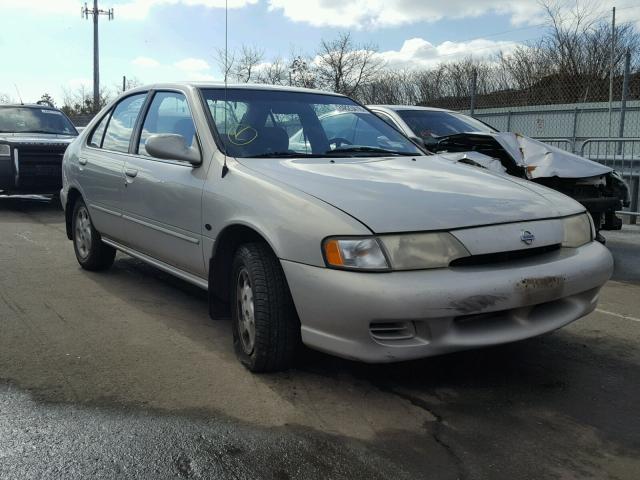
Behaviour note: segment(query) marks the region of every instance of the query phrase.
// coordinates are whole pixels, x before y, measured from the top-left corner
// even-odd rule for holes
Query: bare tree
[[[237,56],[237,60],[235,64],[235,68],[232,70],[235,80],[241,83],[249,83],[255,79],[254,75],[259,65],[263,62],[264,56],[264,51],[254,47],[243,45],[240,50]]]
[[[252,46],[241,45],[240,50],[230,50],[225,54],[225,49],[216,49],[216,54],[215,61],[224,76],[226,81],[232,81],[240,83],[249,83],[257,80],[256,73],[264,58],[264,51]]]
[[[37,102],[37,103],[47,105],[52,107],[56,106],[55,102],[52,96],[48,93],[44,93],[41,97]]]
[[[226,50],[222,48],[216,48],[214,55],[214,60],[222,74],[225,82],[230,81],[233,72],[236,67],[236,52],[233,50]]]
[[[11,97],[8,94],[4,93],[0,93],[0,104],[6,104],[13,103],[13,101]]]
[[[107,104],[111,98],[111,94],[107,87],[101,88],[99,98],[99,104],[94,107],[93,93],[83,85],[74,90],[63,88],[63,102],[62,111],[69,116],[93,114],[97,112]]]
[[[260,66],[256,76],[256,82],[259,83],[274,85],[287,85],[289,82],[289,72],[285,62],[282,58],[278,57],[277,58]]]
[[[316,73],[313,68],[311,60],[302,55],[294,55],[290,62],[288,67],[289,73],[289,85],[294,86],[308,88],[315,88],[317,85]]]
[[[318,82],[321,86],[336,92],[352,96],[356,95],[361,86],[374,80],[383,66],[383,62],[377,54],[377,48],[372,45],[355,45],[349,33],[343,33],[333,40],[322,40],[315,62],[315,69]]]

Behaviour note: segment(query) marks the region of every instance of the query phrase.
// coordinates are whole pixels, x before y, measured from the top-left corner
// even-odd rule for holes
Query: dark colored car
[[[619,174],[610,168],[574,154],[521,135],[508,132],[501,132],[479,120],[454,111],[425,107],[375,105],[368,108],[407,135],[423,143],[427,150],[456,162],[467,163],[535,182],[558,191],[573,198],[585,206],[591,215],[597,230],[619,230],[623,222],[615,213],[630,204],[630,190]]]
[[[69,119],[62,111],[49,106],[36,104],[37,105],[0,105],[0,192],[4,194],[58,194],[62,186],[62,158],[67,147],[79,134]]]

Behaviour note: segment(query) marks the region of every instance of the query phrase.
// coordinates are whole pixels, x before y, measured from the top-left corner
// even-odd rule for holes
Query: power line
[[[475,40],[479,40],[483,39],[502,35],[515,32],[527,30],[540,27],[546,26],[549,24],[545,21],[544,23],[534,24],[524,27],[517,28],[498,32],[491,33],[478,37],[472,37],[460,40],[459,42],[469,42]]]

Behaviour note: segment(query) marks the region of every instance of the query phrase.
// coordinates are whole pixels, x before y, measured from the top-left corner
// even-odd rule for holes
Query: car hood
[[[547,218],[574,214],[584,211],[584,207],[568,197],[541,186],[463,164],[454,164],[435,155],[419,157],[363,158],[238,159],[242,165],[272,179],[286,184],[322,200],[356,218],[376,233],[449,229]]]
[[[77,138],[76,136],[55,134],[45,134],[23,133],[0,133],[0,142],[12,144],[46,144],[67,145]]]

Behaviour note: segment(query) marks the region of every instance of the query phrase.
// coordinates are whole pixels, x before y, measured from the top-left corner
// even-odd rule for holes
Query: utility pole
[[[84,6],[81,10],[81,16],[88,20],[90,14],[93,18],[93,42],[94,40],[93,47],[94,58],[93,69],[93,109],[95,113],[99,110],[100,100],[99,64],[99,15],[106,15],[109,20],[113,20],[114,16],[113,8],[106,10],[102,10],[98,8],[98,0],[93,0],[93,8],[88,8],[86,1]]]

